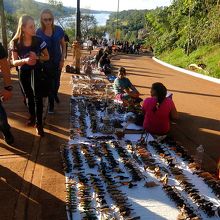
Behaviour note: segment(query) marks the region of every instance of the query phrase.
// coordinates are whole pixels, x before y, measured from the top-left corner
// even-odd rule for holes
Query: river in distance
[[[95,17],[97,21],[97,25],[99,26],[103,26],[106,25],[106,22],[109,18],[110,14],[108,13],[102,13],[98,14],[93,14]],[[74,15],[64,18],[59,19],[59,23],[65,28],[69,26],[70,26],[70,24],[74,22],[76,17],[74,16],[76,15]]]

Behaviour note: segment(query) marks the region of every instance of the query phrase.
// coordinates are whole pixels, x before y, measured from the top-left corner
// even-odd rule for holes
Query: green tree
[[[16,10],[16,16],[19,17],[24,14],[27,14],[32,16],[33,18],[38,19],[39,17],[39,5],[33,0],[19,0],[17,1],[16,1],[15,5],[17,9]]]
[[[58,0],[48,0],[48,2],[52,7],[55,11],[57,16],[58,14],[59,16],[63,15],[63,5],[62,1]]]
[[[218,1],[214,0],[174,0],[171,6],[167,7],[158,8],[150,11],[146,13],[146,27],[149,33],[148,37],[146,39],[146,43],[153,45],[157,52],[160,53],[166,50],[171,50],[177,47],[184,48],[185,52],[189,53],[195,50],[200,46],[207,44],[213,44],[219,40],[219,16]]]
[[[17,28],[17,18],[16,16],[12,14],[6,13],[6,19],[7,23],[6,24],[7,28],[7,32],[8,40],[10,41],[13,36],[13,35],[15,32]]]
[[[110,16],[109,20],[107,21],[106,28],[111,36],[111,38],[114,38],[115,36],[117,25],[117,22],[118,24],[118,27],[121,31],[121,40],[133,41],[137,41],[138,31],[146,27],[146,24],[145,15],[147,11],[148,10],[128,10],[130,11],[125,11],[119,12],[118,16],[117,15],[117,13],[112,13]],[[117,21],[117,17],[118,17],[118,22]]]
[[[94,31],[97,27],[97,22],[96,18],[92,15],[91,15],[86,14],[81,16],[81,31],[82,37],[86,38],[93,34]]]

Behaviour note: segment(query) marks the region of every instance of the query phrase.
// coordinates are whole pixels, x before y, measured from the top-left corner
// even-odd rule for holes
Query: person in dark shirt
[[[0,129],[4,137],[5,142],[10,145],[13,144],[14,140],[14,138],[10,131],[10,125],[8,124],[7,115],[2,105],[2,102],[8,101],[11,98],[12,94],[11,92],[13,88],[12,85],[10,75],[10,68],[9,64],[7,60],[7,54],[1,43],[0,44],[0,68],[3,75],[4,87],[4,89],[0,91],[0,100],[1,98],[0,105]]]
[[[105,65],[110,65],[110,60],[107,52],[104,52],[104,53],[100,59],[99,62],[99,66],[100,68],[104,68]]]
[[[46,42],[36,35],[34,19],[27,15],[23,15],[19,20],[17,32],[11,42],[12,54],[12,61],[13,65],[19,67],[19,79],[24,91],[28,101],[28,107],[30,115],[27,125],[36,125],[37,134],[44,137],[43,122],[42,118],[43,116],[43,100],[42,76],[42,66],[41,62],[49,60],[49,54],[47,48]]]
[[[102,56],[103,56],[104,50],[102,47],[97,53],[96,58],[95,56],[96,62],[97,67],[98,65],[98,64]]]
[[[60,86],[60,82],[61,72],[64,65],[64,61],[66,53],[66,45],[64,31],[60,26],[54,25],[54,16],[51,10],[47,9],[46,9],[41,12],[40,20],[41,24],[41,29],[40,27],[37,31],[37,35],[41,37],[47,44],[48,52],[49,50],[50,59],[48,63],[49,64],[47,67],[48,71],[52,73],[51,75],[52,79],[50,84],[54,85],[50,88],[49,101],[49,109],[48,113],[54,113],[54,99],[58,104],[60,101],[58,97],[58,91]]]
[[[103,56],[100,58],[99,62],[98,67],[102,69],[100,70],[106,74],[104,75],[110,75],[112,71],[111,68],[111,61],[110,61],[108,52],[104,52]]]

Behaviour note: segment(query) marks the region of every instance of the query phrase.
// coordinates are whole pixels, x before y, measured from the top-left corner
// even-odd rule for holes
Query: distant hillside
[[[120,39],[132,42],[133,41],[143,38],[138,35],[142,35],[140,33],[145,31],[146,21],[145,17],[148,10],[124,10],[126,11],[121,11],[117,16],[117,13],[111,13],[106,25],[108,30],[108,32],[113,38],[115,35],[115,33],[117,26],[120,31]]]
[[[9,13],[15,13],[16,11],[21,9],[22,5],[22,0],[4,0],[5,10]],[[67,15],[74,14],[76,10],[76,8],[72,7],[68,7],[64,6],[63,8],[63,12],[62,14],[66,16]],[[85,9],[81,9],[81,13],[97,14],[106,13],[110,13],[112,12],[106,11],[101,11]],[[34,3],[39,11],[40,11],[45,8],[49,8],[52,6],[46,3],[43,3],[34,1]],[[57,11],[53,12],[56,14],[61,14]]]

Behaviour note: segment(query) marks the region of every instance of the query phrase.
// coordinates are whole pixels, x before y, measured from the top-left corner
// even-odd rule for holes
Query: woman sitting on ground
[[[168,133],[170,129],[170,121],[171,119],[175,120],[178,119],[178,114],[174,103],[171,98],[167,98],[167,90],[165,86],[161,83],[155,83],[152,85],[151,92],[151,98],[148,98],[144,100],[143,108],[144,116],[144,121],[143,126],[146,132],[157,135],[164,135]]]
[[[118,101],[122,101],[125,105],[130,105],[135,103],[139,103],[143,100],[139,98],[139,94],[140,95],[138,91],[135,87],[126,76],[126,69],[123,67],[122,66],[119,70],[118,75],[114,82],[114,86],[113,84],[115,94]]]
[[[104,68],[105,65],[110,65],[111,61],[110,63],[110,60],[108,56],[108,54],[109,53],[105,52],[104,53],[99,60],[99,66],[100,68]]]
[[[110,75],[112,72],[111,67],[110,63],[111,65],[110,57],[109,59],[109,55],[106,51],[101,58],[100,58],[98,67],[99,67],[101,71],[105,73],[105,75]]]

